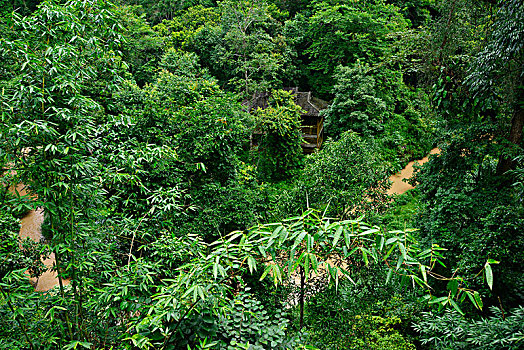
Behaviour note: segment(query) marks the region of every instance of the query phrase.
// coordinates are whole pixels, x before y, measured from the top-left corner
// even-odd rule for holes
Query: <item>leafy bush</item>
[[[346,217],[351,213],[363,213],[369,210],[379,210],[385,206],[387,202],[385,192],[388,186],[388,176],[391,170],[381,157],[375,142],[366,140],[354,132],[349,131],[342,134],[338,141],[330,141],[326,143],[323,149],[309,157],[301,178],[301,185],[307,198],[311,207],[323,208],[327,207],[331,216]]]
[[[397,7],[383,1],[357,1],[345,2],[326,0],[326,1],[314,1],[311,7],[312,13],[303,29],[308,41],[306,52],[309,56],[308,73],[309,83],[319,93],[330,93],[333,82],[334,71],[338,65],[350,66],[361,60],[373,64],[380,62],[392,51],[393,33],[400,32],[407,28],[408,22],[399,12]]]
[[[402,296],[396,293],[397,285],[384,286],[376,283],[380,279],[385,277],[377,271],[357,271],[354,277],[359,276],[356,286],[346,282],[341,285],[338,293],[332,288],[322,290],[311,298],[307,306],[306,327],[310,335],[310,343],[320,348],[328,350],[343,349],[399,349],[412,350],[416,348],[409,340],[409,330],[408,326],[411,320],[415,319],[420,307],[416,302],[415,296],[410,291]]]
[[[176,135],[173,141],[181,162],[190,166],[186,174],[190,182],[198,184],[205,182],[214,181],[224,185],[236,177],[240,165],[239,156],[242,151],[242,146],[246,142],[251,131],[251,122],[248,115],[242,111],[240,104],[236,103],[230,95],[209,98],[181,107],[173,116],[171,120]],[[205,171],[195,170],[194,164],[203,164]]]
[[[383,131],[383,126],[388,116],[386,102],[378,96],[375,77],[365,73],[364,68],[360,64],[352,68],[346,67],[339,67],[335,78],[337,82],[334,87],[335,99],[325,112],[326,116],[326,130],[330,135],[337,136],[343,132],[350,129],[366,136],[377,134]]]
[[[289,179],[297,175],[302,164],[303,157],[302,153],[301,144],[303,142],[300,128],[301,124],[301,108],[294,103],[291,93],[281,90],[274,90],[271,94],[268,107],[264,109],[258,109],[256,112],[258,125],[263,134],[262,139],[258,148],[259,152],[258,170],[261,179],[268,181],[279,181]]]
[[[479,320],[468,320],[456,312],[448,310],[442,315],[436,315],[430,312],[423,313],[423,320],[414,325],[414,329],[421,334],[422,343],[428,345],[433,349],[521,349],[524,341],[524,307],[520,306],[512,311],[509,315],[505,315],[503,311],[495,307],[490,308],[492,316],[488,318],[483,318]]]
[[[259,196],[261,195],[256,187],[236,185],[233,183],[223,186],[216,182],[201,185],[193,189],[191,193],[193,208],[187,212],[187,215],[181,217],[177,220],[178,226],[175,232],[179,235],[184,235],[192,233],[198,233],[209,242],[213,241],[218,238],[232,231],[246,229],[258,223],[261,214],[266,208],[264,201]]]
[[[394,198],[385,211],[380,213],[366,213],[366,217],[368,222],[386,227],[391,230],[404,229],[407,227],[416,227],[417,223],[417,218],[423,208],[422,196],[418,188],[414,188]]]
[[[485,129],[470,128],[450,133],[451,141],[441,147],[441,153],[437,156],[432,156],[415,178],[419,184],[418,189],[422,195],[420,216],[415,221],[420,230],[420,237],[428,241],[436,241],[451,250],[450,261],[473,270],[481,268],[485,259],[489,258],[503,262],[496,269],[497,280],[494,290],[494,295],[499,296],[512,307],[522,304],[524,297],[521,292],[522,282],[521,275],[524,246],[523,234],[524,230],[524,208],[518,194],[518,189],[503,185],[504,179],[496,176],[496,161],[492,155],[499,146],[486,137],[479,136]],[[498,300],[494,296],[490,302],[498,304]]]
[[[48,249],[39,242],[35,242],[28,238],[24,239],[19,239],[18,234],[20,227],[17,219],[10,214],[0,210],[0,284],[5,276],[16,270],[21,270],[28,269],[29,274],[33,277],[39,277],[46,269],[39,257],[48,255]]]
[[[335,77],[336,82],[332,90],[335,95],[333,102],[324,112],[326,120],[326,132],[336,139],[346,130],[352,130],[359,133],[366,138],[376,138],[382,154],[387,160],[395,164],[401,161],[407,161],[425,156],[431,147],[433,130],[428,103],[427,95],[419,90],[413,90],[404,83],[401,71],[385,67],[378,68],[367,66],[359,62],[351,67],[339,67],[336,72]]]
[[[244,349],[253,350],[276,349],[294,349],[300,340],[297,336],[293,337],[286,334],[290,323],[285,313],[278,309],[274,315],[268,314],[263,305],[257,300],[245,292],[242,292],[231,301],[227,314],[219,318],[219,332],[221,340],[218,349],[231,349],[238,344],[250,344]]]

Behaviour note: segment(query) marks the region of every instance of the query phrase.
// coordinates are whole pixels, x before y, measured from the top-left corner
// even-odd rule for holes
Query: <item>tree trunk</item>
[[[508,140],[511,144],[519,147],[522,141],[524,124],[524,82],[521,78],[520,85],[518,88],[517,97],[515,104]],[[497,167],[497,175],[502,175],[514,167],[514,162],[511,156],[508,157],[502,154],[499,159]]]
[[[304,308],[305,288],[305,278],[304,269],[301,265],[300,270],[300,317],[299,322],[300,326],[299,326],[301,331],[303,327],[304,317]]]

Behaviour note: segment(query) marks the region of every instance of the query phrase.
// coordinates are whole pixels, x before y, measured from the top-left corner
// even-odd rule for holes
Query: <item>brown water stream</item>
[[[35,210],[31,210],[21,221],[21,226],[19,236],[22,238],[29,237],[35,241],[39,241],[43,238],[41,232],[41,227],[44,218],[42,209]],[[422,159],[408,163],[407,166],[398,173],[393,175],[389,178],[392,182],[392,187],[388,190],[388,194],[401,194],[414,187],[402,180],[411,178],[413,174],[413,166],[415,162],[422,164],[428,161],[428,155]],[[56,272],[50,271],[55,261],[54,253],[49,258],[44,260],[44,264],[50,268],[37,279],[33,279],[36,291],[47,291],[59,284]],[[21,195],[27,194],[23,185],[18,185],[17,189]],[[431,150],[430,154],[437,154],[441,151],[437,148]],[[68,284],[70,282],[65,279],[64,284]]]
[[[44,214],[42,208],[37,208],[39,209],[29,211],[21,220],[20,225],[19,237],[22,239],[29,238],[37,242],[41,241],[43,238],[41,231],[41,226],[44,220]],[[51,271],[55,261],[55,257],[53,252],[47,259],[42,260],[45,265],[48,269],[38,278],[31,278],[32,282],[35,286],[35,291],[47,291],[59,284],[56,272]],[[16,190],[21,196],[28,195],[24,185],[20,184],[16,187]],[[64,285],[67,285],[70,281],[64,280]],[[14,192],[14,189],[10,189],[11,192]]]
[[[390,188],[387,193],[388,195],[397,194],[402,194],[409,190],[415,188],[402,180],[412,178],[414,169],[413,168],[415,162],[421,165],[429,160],[429,155],[421,159],[410,162],[406,165],[406,167],[399,172],[391,176],[390,176],[389,180],[393,182]],[[429,154],[437,154],[441,152],[437,147],[431,150]]]

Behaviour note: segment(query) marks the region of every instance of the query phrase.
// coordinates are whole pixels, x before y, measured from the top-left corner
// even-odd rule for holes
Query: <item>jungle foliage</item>
[[[116,0],[0,0],[0,349],[518,349],[523,345],[524,178],[523,133],[524,121],[524,6],[521,0],[358,0],[183,0]],[[323,117],[325,141],[313,154],[303,155],[303,109],[297,102],[293,87],[327,101]],[[388,195],[389,176],[413,159],[420,159],[435,147],[439,148],[409,181],[417,188],[400,195]],[[40,242],[19,238],[20,220],[28,214],[43,215]],[[48,268],[57,275],[55,287],[45,292],[34,290]],[[251,108],[259,93],[267,97],[267,104]],[[54,265],[43,265],[48,256]]]

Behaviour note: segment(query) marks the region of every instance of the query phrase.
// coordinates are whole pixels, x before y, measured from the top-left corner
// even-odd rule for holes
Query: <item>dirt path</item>
[[[408,163],[406,167],[399,172],[391,176],[389,180],[393,182],[391,187],[387,193],[388,195],[397,194],[401,194],[405,193],[408,189],[413,189],[414,187],[407,183],[402,181],[402,180],[411,178],[413,175],[413,166],[415,162],[419,163],[421,165],[428,161],[429,155],[419,160],[413,161]],[[429,154],[437,154],[441,151],[437,148],[433,148]]]

